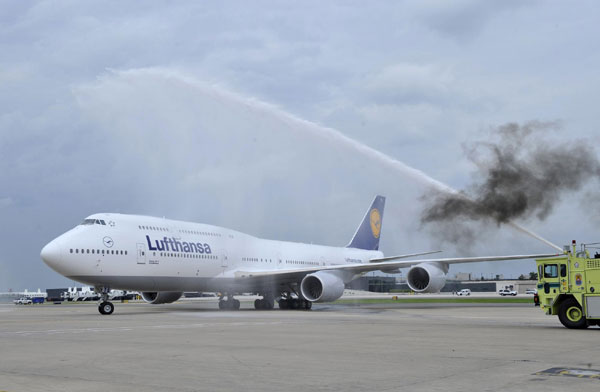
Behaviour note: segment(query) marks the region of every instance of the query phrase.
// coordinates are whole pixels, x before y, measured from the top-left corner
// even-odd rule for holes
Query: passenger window
[[[562,277],[566,277],[567,275],[567,271],[566,266],[565,264],[561,264],[560,267],[560,276]]]
[[[71,253],[73,253],[73,249],[71,247],[70,252]]]
[[[78,254],[79,253],[79,249],[75,249],[75,253]]]
[[[558,268],[556,264],[550,264],[544,266],[544,277],[547,278],[554,278],[558,277]]]

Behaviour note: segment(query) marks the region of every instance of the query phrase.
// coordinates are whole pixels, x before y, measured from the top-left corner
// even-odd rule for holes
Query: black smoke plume
[[[448,223],[460,223],[466,220],[477,221],[495,221],[498,225],[517,218],[528,218],[534,216],[541,220],[547,217],[564,194],[582,189],[586,184],[597,181],[600,177],[600,163],[592,145],[582,140],[564,140],[560,142],[551,142],[551,134],[561,130],[560,124],[555,122],[546,123],[535,121],[521,125],[514,123],[509,123],[493,129],[489,141],[481,141],[463,145],[466,155],[478,167],[474,183],[466,189],[456,194],[440,193],[424,196],[425,206],[420,219],[423,224],[434,223],[442,224],[442,231],[451,230],[461,230],[460,236],[472,237],[473,233],[465,232],[465,226],[456,227]],[[443,233],[447,237],[456,237],[450,233]]]

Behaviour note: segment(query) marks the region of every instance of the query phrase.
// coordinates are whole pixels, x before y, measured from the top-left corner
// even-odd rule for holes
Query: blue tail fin
[[[377,195],[372,203],[351,241],[347,246],[349,248],[355,248],[367,250],[378,250],[385,202],[385,197]]]

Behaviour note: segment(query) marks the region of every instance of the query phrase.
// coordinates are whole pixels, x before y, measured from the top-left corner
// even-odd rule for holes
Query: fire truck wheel
[[[560,321],[565,327],[573,329],[580,329],[587,328],[588,324],[585,315],[584,315],[581,307],[578,302],[575,298],[568,298],[560,305],[558,315]]]

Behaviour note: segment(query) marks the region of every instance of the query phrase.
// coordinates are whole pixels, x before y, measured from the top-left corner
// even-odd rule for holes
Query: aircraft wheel
[[[293,299],[290,299],[290,308],[294,310],[297,310],[299,307],[299,300],[295,298],[291,298]]]
[[[260,299],[256,299],[254,302],[254,306],[256,310],[259,310],[263,308],[262,300]]]
[[[105,301],[106,302],[102,302],[99,306],[99,312],[104,315],[108,315],[112,314],[114,310],[114,306],[111,302]]]
[[[241,309],[240,308],[240,301],[236,299],[235,298],[232,302],[232,309],[237,310]]]
[[[566,327],[572,329],[583,329],[588,327],[587,321],[582,309],[578,302],[575,298],[568,298],[561,304],[559,308],[558,315],[560,322]]]
[[[284,310],[289,308],[289,304],[288,300],[284,299],[282,299],[278,301],[279,309]]]
[[[312,303],[311,301],[305,300],[304,305],[304,309],[306,310],[310,310],[312,307]]]
[[[218,305],[220,310],[222,310],[226,308],[226,304],[224,300],[219,300],[219,301]]]

